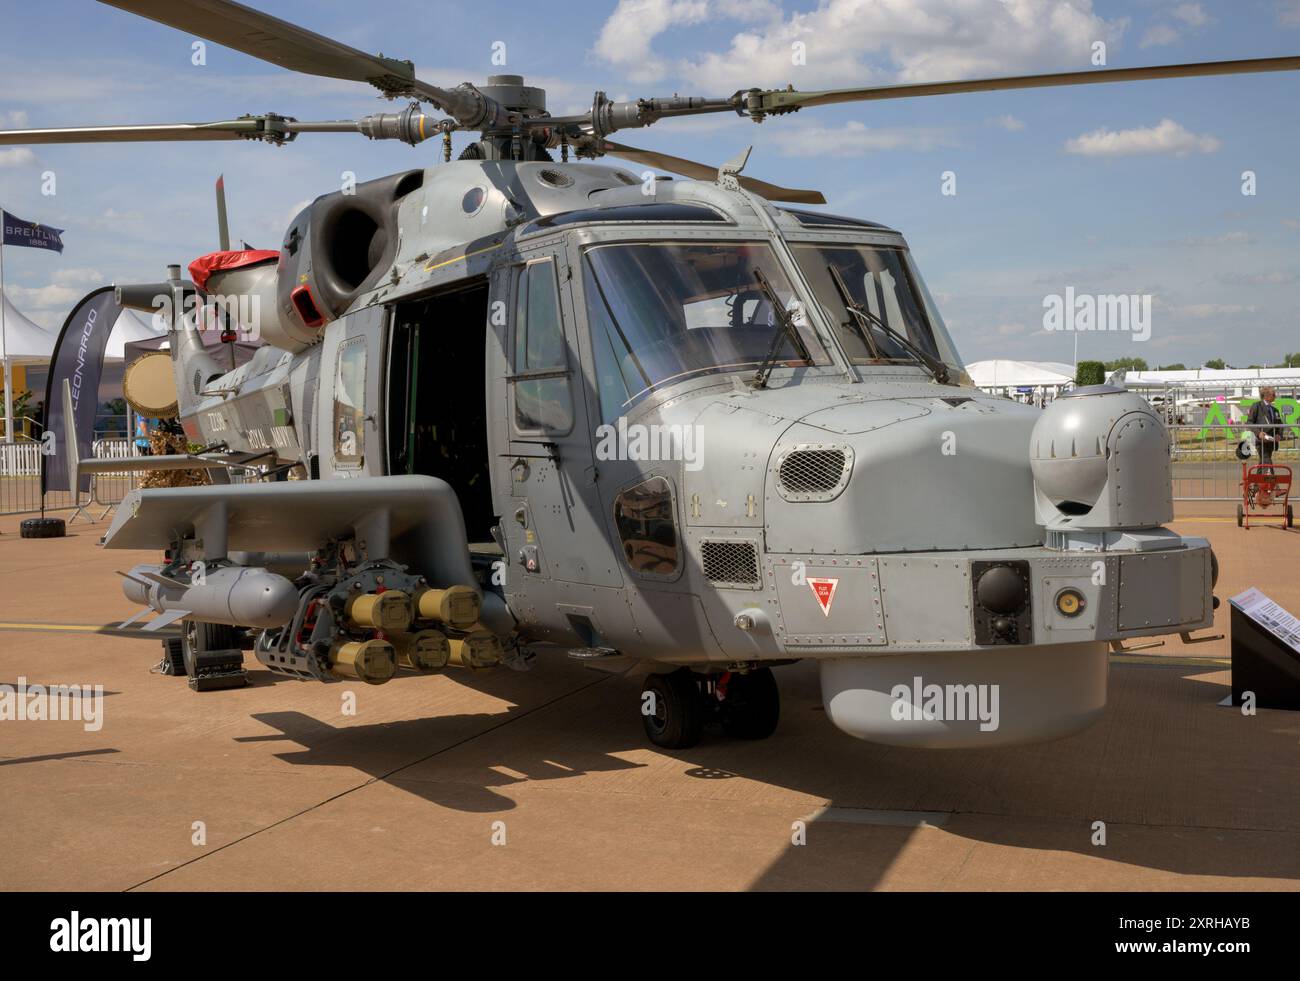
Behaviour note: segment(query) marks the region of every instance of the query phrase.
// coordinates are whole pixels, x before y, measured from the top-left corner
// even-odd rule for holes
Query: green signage
[[[1222,430],[1221,436],[1229,441],[1238,441],[1227,415],[1225,402],[1214,402],[1208,410],[1197,438],[1204,440],[1212,428]],[[1274,403],[1285,425],[1291,426],[1292,435],[1300,437],[1300,399],[1279,396]],[[1260,399],[1254,398],[1240,398],[1240,404],[1247,416],[1251,408]]]

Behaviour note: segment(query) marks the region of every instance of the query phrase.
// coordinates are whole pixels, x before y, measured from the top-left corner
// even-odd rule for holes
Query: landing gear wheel
[[[643,687],[641,706],[643,724],[648,738],[656,745],[672,749],[688,748],[698,743],[703,728],[704,714],[703,698],[693,673],[685,667],[669,674],[656,674],[648,677]]]
[[[770,737],[777,727],[780,713],[779,691],[771,668],[760,668],[732,676],[727,683],[725,700],[720,705],[722,726],[727,735],[736,738],[756,740]]]
[[[23,520],[20,524],[20,537],[24,539],[49,538],[66,537],[66,524],[63,519],[55,518],[30,518]]]
[[[1244,514],[1243,506],[1239,504],[1236,511],[1236,519],[1238,527],[1242,527]]]
[[[240,636],[236,628],[226,625],[187,620],[183,622],[181,641],[183,666],[191,688],[196,691],[214,690],[246,686],[247,676],[243,668],[243,654]]]
[[[1288,504],[1286,509],[1284,527],[1289,529],[1289,528],[1293,527],[1293,515],[1292,506]]]

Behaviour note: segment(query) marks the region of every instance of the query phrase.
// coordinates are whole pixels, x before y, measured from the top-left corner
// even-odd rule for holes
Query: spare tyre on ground
[[[20,536],[25,539],[66,537],[66,525],[64,520],[59,518],[30,518],[23,520],[20,524]]]

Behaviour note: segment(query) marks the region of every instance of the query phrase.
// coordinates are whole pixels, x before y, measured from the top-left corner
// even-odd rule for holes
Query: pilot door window
[[[555,265],[551,259],[530,262],[518,270],[515,301],[514,370],[512,379],[514,390],[514,423],[517,432],[565,435],[572,430],[574,418],[567,362],[567,350],[562,323]]]
[[[346,342],[340,347],[337,360],[333,405],[334,458],[336,467],[360,468],[364,461],[364,443],[366,350],[364,337]]]

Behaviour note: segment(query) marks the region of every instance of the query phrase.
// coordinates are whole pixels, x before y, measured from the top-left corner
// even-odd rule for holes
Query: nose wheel
[[[646,678],[641,697],[641,713],[646,735],[654,745],[673,749],[693,747],[699,740],[704,723],[705,707],[704,699],[693,671],[683,668],[668,674],[655,674]]]
[[[641,715],[647,737],[655,745],[671,749],[689,748],[699,743],[705,724],[718,722],[727,736],[744,739],[764,739],[774,732],[779,721],[779,691],[770,668],[755,668],[743,674],[731,672],[709,676],[698,675],[686,667],[670,673],[648,675],[641,693]]]

